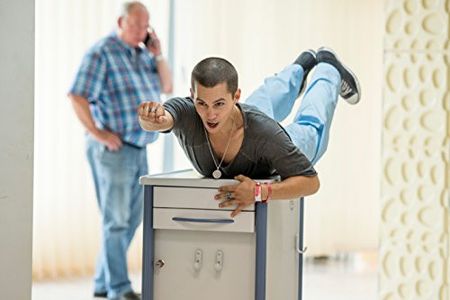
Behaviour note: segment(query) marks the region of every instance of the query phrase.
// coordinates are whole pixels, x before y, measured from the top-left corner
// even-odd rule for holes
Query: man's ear
[[[120,16],[117,20],[117,24],[120,29],[122,29],[123,16]]]
[[[192,88],[190,88],[190,94],[192,99],[194,100],[194,92]]]
[[[235,93],[234,96],[234,101],[237,102],[240,100],[241,93],[241,89],[238,88]]]

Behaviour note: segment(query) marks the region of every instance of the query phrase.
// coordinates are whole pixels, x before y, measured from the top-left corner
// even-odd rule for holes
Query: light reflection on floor
[[[377,299],[377,291],[378,287],[377,278],[377,262],[375,253],[359,253],[357,254],[343,254],[332,257],[312,258],[306,258],[304,266],[303,295],[303,300],[327,299],[340,300],[373,300]]]

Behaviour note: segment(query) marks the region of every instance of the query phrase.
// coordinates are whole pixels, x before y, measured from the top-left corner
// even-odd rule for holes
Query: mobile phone
[[[152,42],[152,39],[150,33],[148,32],[143,42],[145,45],[146,46],[148,47]]]

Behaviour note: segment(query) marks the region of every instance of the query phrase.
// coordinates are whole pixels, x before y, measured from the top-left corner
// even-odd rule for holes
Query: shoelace
[[[341,95],[344,96],[345,96],[351,93],[352,92],[352,88],[350,86],[347,82],[343,80],[341,84]]]

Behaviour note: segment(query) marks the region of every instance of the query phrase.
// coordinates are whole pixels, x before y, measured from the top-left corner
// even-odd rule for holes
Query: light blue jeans
[[[284,127],[293,142],[306,156],[314,165],[320,159],[327,149],[330,128],[340,90],[341,78],[337,70],[331,65],[324,63],[319,63],[315,68],[311,81],[307,86],[301,103],[297,113],[292,123]],[[298,96],[304,73],[301,65],[293,64],[288,66],[279,73],[265,79],[264,83],[248,97],[245,103],[256,106],[260,110],[278,122],[284,120],[290,113]]]
[[[102,242],[95,275],[95,292],[107,292],[110,299],[132,290],[127,268],[127,251],[137,228],[141,222],[143,209],[143,190],[138,181],[139,177],[147,174],[147,161],[145,148],[139,149],[126,145],[116,152],[112,152],[88,135],[87,140],[87,155],[93,176],[98,204],[102,219]]]

